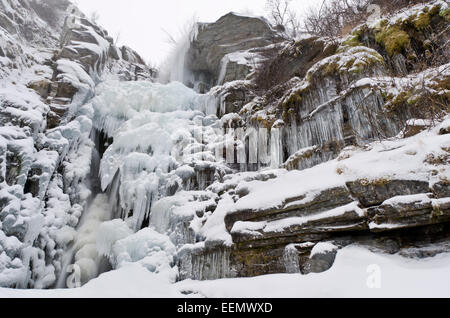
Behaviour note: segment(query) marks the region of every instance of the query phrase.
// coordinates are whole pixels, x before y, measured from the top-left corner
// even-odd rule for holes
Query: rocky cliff
[[[244,16],[234,13],[229,13],[214,23],[200,23],[196,25],[195,37],[191,43],[187,52],[185,62],[188,70],[194,74],[194,80],[202,80],[204,85],[210,86],[220,85],[226,82],[241,79],[245,79],[250,72],[249,65],[255,57],[247,50],[267,46],[282,40],[281,36],[273,29],[268,22],[261,18]]]
[[[258,43],[259,48],[242,48],[222,53],[220,84],[211,90],[217,101],[217,114],[229,130],[242,144],[236,144],[236,151],[242,146],[244,161],[235,162],[234,168],[244,171],[281,167],[293,172],[268,171],[261,173],[243,173],[227,177],[207,189],[220,196],[217,210],[205,226],[224,218],[226,232],[232,237],[225,240],[209,237],[203,242],[184,249],[180,260],[181,278],[210,279],[225,277],[242,277],[281,272],[321,272],[331,267],[337,250],[349,244],[361,244],[385,253],[398,253],[411,257],[424,257],[445,251],[448,246],[449,197],[447,137],[448,121],[441,122],[449,112],[448,87],[448,6],[439,0],[429,4],[412,7],[372,23],[359,26],[342,40],[307,36],[295,41],[283,41],[273,35],[271,44]],[[251,159],[251,133],[264,128],[268,135],[269,160],[255,164]],[[230,16],[225,16],[213,27],[199,28],[197,39],[209,38]],[[236,66],[230,63],[233,56],[248,68],[245,76],[235,73]],[[208,45],[207,53],[196,55],[204,63],[220,49]],[[421,142],[429,146],[437,142],[437,148],[421,148]],[[208,68],[211,74],[217,74],[216,66]],[[191,43],[194,50],[198,50],[198,40]],[[323,246],[333,247],[319,252]],[[258,38],[263,38],[264,31],[260,31]]]
[[[6,287],[35,288],[48,288],[54,286],[62,270],[63,256],[83,212],[96,188],[90,178],[95,160],[95,144],[90,136],[92,125],[91,115],[92,107],[86,104],[94,94],[96,84],[106,77],[114,76],[121,80],[152,80],[154,73],[136,52],[126,47],[118,48],[105,30],[88,19],[68,1],[40,0],[25,1],[8,0],[0,2],[0,221],[0,285]]]

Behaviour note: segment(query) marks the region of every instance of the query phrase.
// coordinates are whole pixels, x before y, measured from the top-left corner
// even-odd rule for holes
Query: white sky
[[[120,32],[119,44],[129,46],[136,50],[146,61],[155,64],[161,63],[170,50],[171,46],[167,41],[167,35],[163,30],[174,36],[178,35],[183,28],[195,17],[202,22],[212,22],[231,11],[246,13],[250,12],[256,15],[265,15],[265,0],[73,0],[88,17],[93,12],[97,12],[100,16],[98,21],[100,25],[107,29],[110,35],[114,37]],[[293,0],[292,5],[300,16],[304,10],[319,0]]]

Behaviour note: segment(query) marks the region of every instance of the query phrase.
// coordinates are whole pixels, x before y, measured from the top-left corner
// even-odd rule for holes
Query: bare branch
[[[279,29],[284,32],[286,36],[294,38],[299,34],[301,25],[299,21],[295,12],[291,9],[290,5],[292,0],[266,0],[266,5],[271,23],[275,25]]]

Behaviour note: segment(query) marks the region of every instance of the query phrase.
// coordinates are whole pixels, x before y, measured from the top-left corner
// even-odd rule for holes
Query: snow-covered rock
[[[151,78],[152,71],[141,59],[133,58],[138,55],[128,48],[128,60],[109,58],[108,51],[113,44],[106,31],[90,21],[68,1],[57,0],[29,1],[4,0],[0,2],[0,197],[1,248],[0,285],[21,288],[49,288],[54,286],[64,270],[64,257],[76,239],[75,230],[92,194],[90,177],[95,145],[91,139],[93,108],[85,103],[94,96],[95,87],[102,77],[111,75],[123,79]],[[97,276],[91,271],[90,278]],[[140,74],[135,73],[138,67]]]

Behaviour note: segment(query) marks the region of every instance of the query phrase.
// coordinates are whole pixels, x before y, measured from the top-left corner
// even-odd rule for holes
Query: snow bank
[[[81,288],[75,289],[37,290],[28,290],[0,289],[0,297],[13,298],[109,298],[179,298],[183,295],[172,285],[158,275],[150,272],[139,264],[131,264],[117,270],[100,275],[97,279],[92,280]]]
[[[188,280],[171,284],[148,271],[138,264],[127,265],[115,271],[104,274],[90,282],[81,288],[68,290],[22,290],[0,289],[0,297],[12,298],[16,297],[35,298],[39,297],[56,298],[72,298],[125,297],[150,298],[167,297],[197,297],[222,298],[314,298],[318,297],[333,298],[361,298],[450,297],[450,254],[441,254],[432,258],[417,260],[408,259],[397,255],[375,254],[361,247],[351,246],[339,251],[334,266],[328,271],[323,273],[306,275],[296,274],[284,274],[270,275],[250,278],[225,279],[213,281],[194,281]]]
[[[343,249],[337,254],[336,262],[330,270],[324,273],[304,275],[296,274],[285,274],[262,276],[261,277],[198,282],[194,281],[183,281],[176,284],[178,290],[210,298],[318,298],[369,298],[446,297],[450,297],[450,254],[442,254],[433,258],[422,260],[416,260],[406,259],[396,255],[375,254],[363,248],[352,246]],[[382,288],[369,288],[378,286]]]

